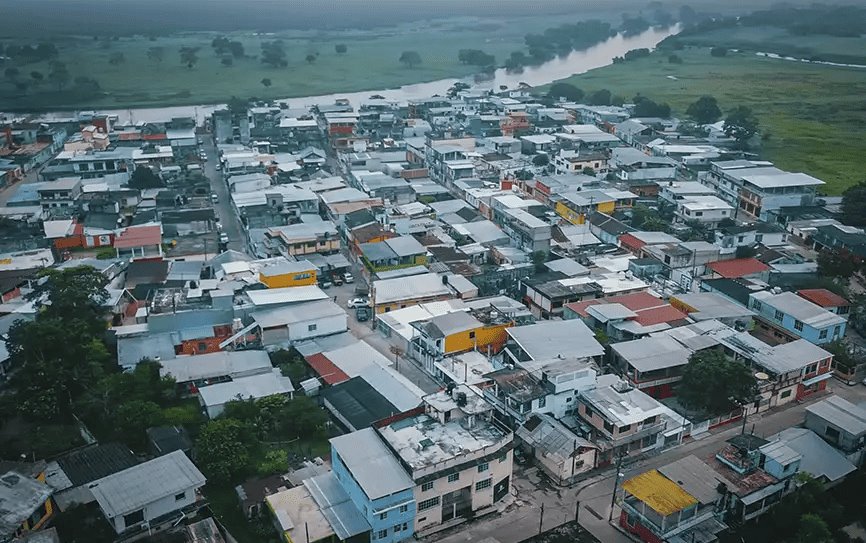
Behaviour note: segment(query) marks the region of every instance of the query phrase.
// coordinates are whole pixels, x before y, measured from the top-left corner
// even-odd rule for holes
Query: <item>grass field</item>
[[[598,69],[565,80],[589,92],[604,88],[629,99],[639,93],[654,100],[670,103],[675,115],[683,115],[689,104],[702,95],[714,95],[724,111],[743,104],[752,107],[759,119],[764,137],[761,154],[781,168],[808,173],[828,182],[823,191],[829,194],[839,194],[846,188],[864,179],[863,158],[866,154],[866,141],[862,136],[866,126],[866,70],[824,66],[763,58],[747,53],[731,54],[723,58],[711,57],[705,48],[689,48],[675,53],[683,59],[683,64],[669,64],[668,53],[658,52],[646,58]]]
[[[522,49],[524,35],[563,23],[563,18],[540,16],[512,20],[463,18],[408,24],[372,30],[313,32],[290,31],[264,35],[249,33],[188,33],[156,38],[156,42],[144,37],[122,37],[114,41],[96,41],[90,36],[56,38],[54,42],[73,79],[78,76],[95,77],[104,94],[82,96],[78,93],[59,92],[56,86],[46,81],[22,94],[9,79],[0,77],[0,108],[23,110],[70,107],[97,108],[218,103],[233,97],[284,98],[395,87],[400,85],[473,74],[478,68],[459,64],[457,57],[459,49],[481,49],[495,56],[500,63],[513,51]],[[211,40],[218,35],[243,42],[247,58],[236,60],[232,66],[223,66],[211,47]],[[271,68],[259,62],[262,41],[284,40],[289,65],[285,68]],[[191,70],[180,63],[180,47],[200,47],[198,64]],[[419,51],[423,64],[411,69],[404,67],[398,60],[402,52],[408,50]],[[18,66],[22,79],[28,80],[30,72],[36,70],[47,76],[51,69],[47,63]],[[161,62],[147,59],[147,50],[152,47],[163,47],[166,54]],[[109,56],[122,52],[126,62],[116,65],[109,64]],[[335,53],[335,44],[347,44],[348,52],[342,55]],[[304,59],[310,54],[319,55],[312,64]],[[263,77],[273,81],[270,87],[262,86]]]

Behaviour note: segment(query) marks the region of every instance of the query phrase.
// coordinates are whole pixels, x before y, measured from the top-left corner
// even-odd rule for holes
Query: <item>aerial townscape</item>
[[[19,4],[0,2],[0,543],[714,543],[866,543],[866,107],[866,7],[697,1],[686,4],[625,0],[572,2],[355,0],[143,3],[41,0]]]

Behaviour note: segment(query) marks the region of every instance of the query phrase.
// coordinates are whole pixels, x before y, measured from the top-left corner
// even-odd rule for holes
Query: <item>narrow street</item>
[[[240,220],[233,208],[229,191],[220,171],[216,170],[218,159],[217,149],[209,135],[202,135],[203,143],[200,147],[207,154],[207,161],[202,163],[204,175],[209,179],[212,192],[218,196],[219,202],[213,205],[216,214],[224,232],[229,236],[228,248],[247,253],[247,241],[244,234],[244,230],[241,226]]]
[[[525,469],[515,466],[513,483],[517,493],[515,505],[503,514],[494,516],[456,528],[459,532],[452,535],[439,534],[429,540],[444,543],[456,543],[481,540],[487,537],[494,537],[503,543],[518,542],[539,532],[542,503],[544,507],[543,530],[549,529],[574,519],[577,501],[580,501],[580,523],[603,543],[625,543],[633,541],[608,523],[614,480],[614,469],[609,469],[570,488],[560,488],[540,481],[533,468]],[[648,470],[668,464],[686,456],[693,455],[703,459],[714,455],[725,441],[742,431],[740,424],[732,424],[655,456],[623,466],[621,481]],[[799,403],[789,404],[788,408],[750,417],[747,422],[747,429],[763,437],[802,423],[806,406],[827,397],[824,393]],[[834,380],[828,387],[830,391],[854,403],[866,401],[866,385],[847,386]]]

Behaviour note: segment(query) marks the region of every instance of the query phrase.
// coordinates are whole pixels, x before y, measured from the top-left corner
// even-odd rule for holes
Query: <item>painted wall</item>
[[[196,487],[190,487],[184,490],[184,497],[181,499],[177,499],[180,493],[170,495],[146,505],[143,509],[144,521],[149,521],[170,513],[178,511],[196,502]],[[135,528],[139,524],[135,524],[128,526],[125,525],[123,516],[119,516],[109,520],[117,533],[121,533],[126,530],[131,528]]]
[[[315,285],[317,282],[317,271],[314,267],[312,269],[299,272],[285,273],[287,274],[266,275],[260,271],[260,281],[270,288],[279,288],[303,286]]]
[[[444,343],[445,354],[449,354],[463,352],[476,349],[484,351],[488,345],[495,346],[504,344],[507,338],[506,329],[512,326],[512,323],[500,324],[502,325],[487,326],[465,331],[447,336]]]

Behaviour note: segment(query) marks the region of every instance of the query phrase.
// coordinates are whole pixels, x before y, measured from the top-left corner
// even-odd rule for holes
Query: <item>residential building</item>
[[[525,288],[524,302],[528,305],[533,314],[541,318],[550,319],[563,316],[566,304],[599,298],[621,296],[645,291],[650,285],[628,273],[606,273],[569,277],[557,272],[550,274],[540,274],[521,281],[521,285]]]
[[[559,154],[553,157],[553,162],[557,175],[582,173],[585,170],[592,170],[593,174],[600,175],[606,175],[608,172],[608,157],[605,152],[597,151],[580,151],[560,150]]]
[[[864,449],[866,449],[866,408],[852,403],[838,396],[833,395],[827,398],[806,407],[805,420],[805,427],[813,431],[835,448],[841,451],[857,466],[862,466],[864,458]]]
[[[542,361],[563,358],[600,360],[605,351],[595,338],[594,333],[582,321],[571,320],[567,321],[546,321],[528,325],[509,328],[505,331],[509,337],[501,356],[502,364],[514,364],[518,365],[532,361]]]
[[[849,314],[850,310],[850,302],[844,298],[826,289],[821,288],[817,289],[805,289],[797,291],[797,295],[835,314],[844,316]]]
[[[492,409],[476,388],[465,385],[459,385],[450,390],[445,390],[424,397],[424,412],[397,420],[377,430],[381,438],[396,457],[414,483],[414,501],[417,507],[414,532],[423,534],[425,530],[456,519],[476,517],[493,510],[494,505],[509,494],[512,470],[513,433],[499,424],[492,416]],[[376,477],[381,479],[381,475],[377,470]]]
[[[295,261],[278,262],[264,267],[259,271],[259,280],[269,288],[279,288],[294,287],[314,285],[317,283],[317,267],[307,260]]]
[[[780,171],[764,173],[748,173],[741,175],[742,183],[739,193],[739,212],[738,217],[742,219],[767,220],[770,212],[786,207],[808,206],[814,203],[817,188],[824,185],[823,181],[803,173],[792,173]]]
[[[261,343],[265,346],[278,345],[289,346],[296,342],[317,337],[335,334],[347,330],[347,316],[345,310],[330,300],[316,300],[280,307],[276,307],[253,311],[250,315],[250,325],[259,335]]]
[[[227,403],[238,400],[259,399],[277,395],[291,397],[294,390],[294,386],[288,377],[283,376],[279,368],[271,368],[270,372],[249,375],[222,382],[211,384],[197,389],[199,400],[203,409],[211,419],[218,417],[224,410]]]
[[[507,338],[506,329],[514,325],[514,321],[507,315],[500,312],[491,306],[482,310],[468,311],[454,311],[428,319],[411,323],[412,327],[417,331],[412,340],[412,354],[421,361],[428,372],[435,375],[434,363],[448,356],[473,350],[481,352],[499,352]]]
[[[772,441],[780,441],[801,456],[800,471],[808,474],[828,489],[842,482],[847,476],[856,471],[857,467],[840,450],[836,449],[810,429],[794,427],[783,430],[778,434],[768,437]]]
[[[788,242],[788,232],[778,225],[762,222],[757,222],[752,224],[718,227],[715,232],[715,244],[722,249],[722,254],[734,253],[738,247],[753,247],[759,243],[767,247],[776,247],[784,245]]]
[[[340,250],[340,237],[338,231],[333,223],[329,221],[319,221],[321,222],[303,223],[269,228],[266,234],[266,238],[270,238],[272,247],[280,254],[284,256],[299,256],[315,254],[327,254],[336,252]]]
[[[182,520],[184,516],[195,511],[202,503],[199,491],[205,485],[206,479],[187,456],[182,451],[175,451],[110,475],[94,482],[90,488],[103,514],[117,534],[128,536],[143,532],[157,532]]]
[[[370,272],[374,273],[409,267],[427,265],[427,249],[411,236],[399,236],[376,242],[360,244],[361,260]]]
[[[523,209],[505,209],[500,212],[495,212],[494,216],[498,215],[502,218],[497,221],[502,229],[508,236],[516,247],[531,252],[549,252],[552,229],[550,224]]]
[[[716,535],[727,528],[726,524],[722,521],[726,498],[722,487],[732,488],[734,484],[723,477],[693,454],[659,468],[647,471],[625,481],[622,486],[623,490],[619,523],[622,528],[645,543],[661,543],[665,541],[698,541],[709,543],[717,540]]]
[[[560,485],[569,484],[575,481],[577,476],[595,467],[598,448],[595,444],[577,435],[559,421],[546,414],[533,414],[515,431],[515,435],[521,442],[521,448],[527,449],[538,465],[553,481]]]
[[[119,443],[106,443],[102,444],[94,444],[67,452],[49,463],[45,468],[45,481],[54,489],[53,502],[61,512],[77,504],[91,504],[96,500],[89,487],[93,482],[107,476],[137,465],[138,461],[128,447]]]
[[[655,398],[663,399],[674,395],[674,385],[682,379],[683,371],[694,351],[672,337],[665,335],[654,336],[618,343],[611,344],[611,355],[614,365],[618,367],[627,381],[636,388]]]
[[[373,281],[371,291],[371,303],[375,314],[384,313],[427,302],[442,301],[452,298],[453,294],[447,283],[447,278],[431,273],[406,277]]]
[[[52,182],[40,183],[37,189],[37,191],[42,209],[46,211],[55,209],[60,210],[64,209],[71,213],[75,211],[76,202],[82,191],[82,183],[81,178],[77,177],[61,178]]]
[[[664,445],[662,434],[668,425],[664,415],[667,411],[661,403],[612,374],[597,378],[597,387],[581,392],[579,399],[577,414],[591,426],[591,440],[601,446],[598,465],[606,465],[617,457],[652,450]]]
[[[820,345],[841,339],[845,335],[847,320],[843,317],[827,310],[791,292],[760,291],[749,295],[749,308],[759,316],[758,325],[765,334],[775,338],[788,340],[799,337]]]
[[[37,531],[45,527],[53,515],[54,507],[52,496],[54,489],[45,482],[43,474],[35,478],[17,471],[7,471],[0,478],[0,541],[4,543],[11,543],[14,539],[27,533]]]
[[[563,319],[581,319],[593,330],[603,329],[611,341],[623,341],[635,339],[680,325],[686,321],[687,315],[664,301],[646,292],[588,300],[576,303],[569,303],[564,306]]]
[[[368,428],[331,439],[331,458],[333,473],[352,502],[369,524],[371,541],[388,543],[401,541],[411,538],[416,530],[416,498],[414,494],[414,483],[399,460],[375,430]]]
[[[696,222],[710,228],[716,227],[720,221],[731,218],[735,209],[729,204],[723,200],[713,195],[706,196],[690,196],[682,200],[676,202],[676,209],[675,216],[678,222]]]

